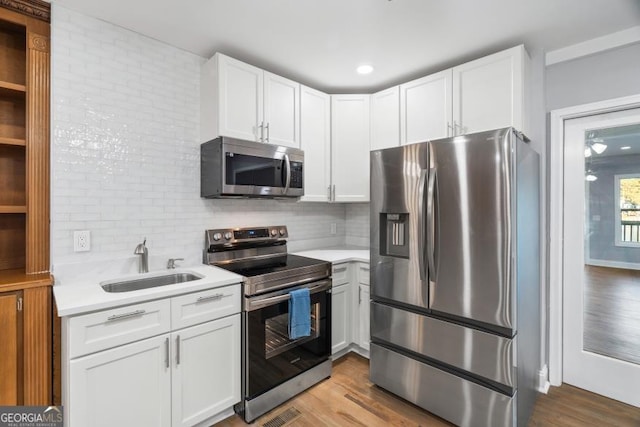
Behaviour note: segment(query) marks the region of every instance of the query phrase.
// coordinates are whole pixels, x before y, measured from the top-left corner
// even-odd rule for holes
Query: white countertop
[[[368,263],[370,259],[369,250],[368,248],[353,246],[337,246],[335,247],[331,247],[312,250],[307,250],[293,253],[296,255],[319,259],[335,263],[348,262],[355,261]]]
[[[55,277],[56,283],[53,287],[58,313],[61,317],[74,315],[136,303],[220,287],[241,282],[243,277],[222,269],[206,265],[199,265],[194,267],[180,268],[173,270],[161,270],[143,274],[128,274],[116,276],[112,275],[99,274],[76,276],[69,274]],[[100,283],[106,281],[112,282],[116,279],[137,279],[162,275],[169,273],[193,273],[203,278],[187,282],[128,292],[110,293],[103,290]]]

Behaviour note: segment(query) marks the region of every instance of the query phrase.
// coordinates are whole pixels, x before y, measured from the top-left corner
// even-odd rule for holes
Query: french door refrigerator
[[[525,426],[535,403],[540,365],[539,236],[539,158],[521,134],[512,128],[496,130],[380,150],[371,152],[371,331],[370,378],[373,383],[445,419],[462,426]]]

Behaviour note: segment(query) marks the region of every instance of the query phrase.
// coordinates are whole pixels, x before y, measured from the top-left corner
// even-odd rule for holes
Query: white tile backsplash
[[[187,265],[201,262],[205,228],[285,224],[289,227],[291,251],[344,244],[347,226],[345,216],[345,205],[303,203],[292,201],[258,200],[206,200],[199,197],[199,75],[202,58],[106,22],[91,18],[54,4],[52,24],[52,149],[51,257],[53,265],[132,257],[135,246],[145,237],[152,257],[185,257]],[[75,230],[91,230],[91,252],[74,253],[72,237]],[[360,222],[356,219],[354,237],[361,235]],[[337,234],[330,235],[331,223],[337,223]]]
[[[345,241],[347,245],[351,245],[364,246],[368,247],[370,243],[370,220],[369,203],[359,203],[355,204],[346,204],[346,230]]]

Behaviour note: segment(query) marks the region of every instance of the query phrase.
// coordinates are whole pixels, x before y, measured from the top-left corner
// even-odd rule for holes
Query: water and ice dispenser
[[[380,247],[381,255],[404,258],[409,258],[409,213],[380,213],[381,235]]]

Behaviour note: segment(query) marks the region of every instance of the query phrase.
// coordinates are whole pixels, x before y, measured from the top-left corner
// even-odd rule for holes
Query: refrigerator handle
[[[425,255],[426,251],[425,242],[426,233],[425,229],[425,225],[427,221],[424,203],[425,199],[425,193],[427,182],[428,170],[421,170],[418,186],[419,191],[418,206],[418,250],[419,266],[420,278],[423,282],[427,280],[427,273],[425,265]]]
[[[434,257],[435,247],[434,240],[435,242],[435,217],[434,213],[435,197],[435,186],[437,178],[435,167],[429,170],[428,181],[427,208],[427,213],[428,233],[429,235],[427,252],[429,273],[431,281],[435,281],[437,277],[437,273],[435,267]]]

